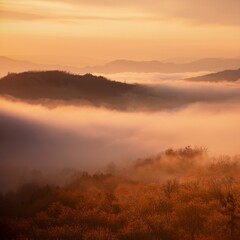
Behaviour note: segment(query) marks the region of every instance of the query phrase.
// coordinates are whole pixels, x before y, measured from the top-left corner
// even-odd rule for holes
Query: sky
[[[101,64],[116,59],[178,61],[186,61],[200,58],[211,57],[232,58],[240,56],[240,17],[239,13],[240,5],[240,0],[120,0],[12,0],[0,0],[0,55],[42,63],[60,64],[77,66]]]

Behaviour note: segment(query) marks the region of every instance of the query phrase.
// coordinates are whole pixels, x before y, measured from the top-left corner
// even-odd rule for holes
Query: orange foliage
[[[133,175],[127,177],[120,174],[113,175],[109,174],[98,174],[90,175],[86,173],[75,175],[66,187],[26,185],[16,191],[0,195],[0,239],[53,239],[118,240],[179,240],[236,240],[240,239],[240,185],[239,178],[236,174],[240,169],[237,162],[229,160],[210,163],[200,167],[202,171],[196,172],[196,164],[192,163],[194,169],[187,169],[187,174],[193,176],[190,180],[186,177],[157,181],[132,181]],[[180,160],[190,162],[197,158],[198,154],[187,147],[186,152],[169,150],[164,154],[165,162],[159,165],[167,167],[166,157],[171,157],[176,163]],[[137,165],[137,171],[145,165],[149,165],[152,161],[155,167],[158,163],[159,158],[153,160],[149,160]],[[184,162],[180,167],[182,172]],[[133,173],[133,169],[129,172]]]

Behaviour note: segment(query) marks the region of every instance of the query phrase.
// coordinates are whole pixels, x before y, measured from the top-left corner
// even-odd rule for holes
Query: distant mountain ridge
[[[27,71],[46,71],[55,70],[77,72],[79,71],[79,68],[66,66],[58,65],[54,65],[40,64],[34,63],[29,61],[17,60],[10,58],[2,56],[0,56],[0,75],[3,76],[7,75],[7,74],[12,72],[17,73],[19,73]]]
[[[205,75],[191,78],[186,79],[186,80],[195,81],[205,81],[212,82],[227,81],[234,82],[240,80],[240,68],[236,70],[226,70],[219,72]]]
[[[239,68],[240,64],[240,58],[232,59],[208,58],[190,62],[184,63],[178,63],[155,61],[147,61],[119,60],[112,61],[105,64],[96,66],[76,67],[69,66],[55,65],[38,64],[26,61],[15,60],[10,58],[0,56],[0,75],[3,76],[10,72],[37,71],[45,71],[54,70],[69,71],[78,74],[93,73],[106,74],[126,72],[147,73],[153,72],[164,73],[180,73],[187,72],[210,71],[210,72],[221,71],[227,69],[234,69]]]
[[[155,72],[164,73],[176,73],[187,72],[210,71],[218,71],[226,69],[234,69],[240,67],[240,59],[225,59],[209,58],[201,59],[196,61],[185,63],[176,63],[166,62],[166,63],[159,61],[141,61],[121,60],[117,60],[113,61],[101,66],[89,67],[81,68],[86,72],[109,73],[132,72],[145,73]]]

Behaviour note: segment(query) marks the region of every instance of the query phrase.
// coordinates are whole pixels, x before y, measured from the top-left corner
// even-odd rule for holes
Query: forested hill
[[[0,94],[5,94],[10,95],[14,97],[26,99],[36,99],[43,98],[65,100],[79,99],[94,100],[112,97],[116,97],[128,92],[136,86],[128,84],[112,81],[100,76],[95,76],[90,74],[82,75],[74,75],[66,72],[58,71],[42,71],[40,72],[26,72],[15,74],[16,73],[9,74],[1,79],[0,80]]]

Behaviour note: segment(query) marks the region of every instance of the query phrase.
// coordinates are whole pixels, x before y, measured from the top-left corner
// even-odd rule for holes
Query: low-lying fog
[[[29,104],[7,98],[0,97],[0,167],[1,183],[0,188],[12,187],[20,182],[14,177],[16,172],[21,172],[22,182],[26,176],[26,171],[37,170],[48,171],[64,169],[75,169],[91,171],[97,171],[105,168],[108,163],[114,163],[119,166],[128,165],[138,158],[154,155],[169,148],[178,148],[190,145],[206,147],[211,155],[220,155],[224,154],[235,155],[240,153],[240,85],[236,84],[221,83],[208,84],[171,81],[170,83],[162,83],[170,89],[174,87],[174,91],[183,91],[194,92],[199,89],[198,94],[202,94],[204,100],[205,92],[211,91],[218,101],[207,101],[187,104],[180,108],[161,111],[132,112],[116,111],[100,108],[81,106],[60,106],[53,108]]]
[[[212,72],[206,71],[203,71],[199,72],[195,72],[175,73],[141,73],[127,72],[108,74],[103,74],[104,76],[109,79],[113,79],[120,82],[128,83],[151,84],[157,84],[160,82],[167,81],[171,81],[190,78],[200,76],[211,73]],[[95,74],[98,75],[103,75],[99,73],[98,73]]]

